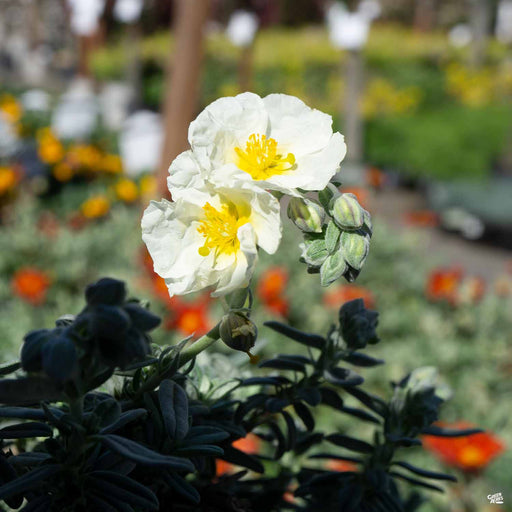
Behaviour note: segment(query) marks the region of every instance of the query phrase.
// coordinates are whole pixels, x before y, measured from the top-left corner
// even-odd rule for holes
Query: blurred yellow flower
[[[50,128],[44,128],[39,130],[36,137],[38,142],[38,153],[41,160],[50,165],[54,164],[62,160],[64,156],[64,148],[62,144],[59,140],[53,133]]]
[[[409,87],[400,89],[390,82],[382,78],[376,78],[369,83],[362,100],[362,109],[365,117],[373,117],[380,114],[403,114],[413,111],[418,105],[421,100],[421,91],[416,87]]]
[[[17,123],[20,119],[22,115],[22,108],[20,104],[15,97],[9,94],[3,94],[0,99],[0,109],[5,115],[9,122],[13,123]]]
[[[110,210],[110,203],[107,198],[103,195],[96,195],[85,201],[81,206],[81,211],[84,216],[89,219],[92,219],[104,217]]]
[[[69,148],[68,157],[70,164],[84,172],[96,172],[101,170],[102,160],[102,155],[100,150],[91,144],[75,144]]]
[[[157,189],[157,182],[155,176],[151,175],[144,175],[140,180],[139,185],[140,193],[143,198],[147,199],[155,197]]]
[[[0,196],[4,195],[10,191],[15,187],[18,179],[17,173],[13,169],[6,167],[0,167]]]
[[[114,188],[116,195],[120,200],[124,202],[131,203],[137,200],[139,192],[138,189],[137,184],[133,181],[127,178],[123,178],[116,183]]]
[[[119,155],[111,154],[107,154],[103,156],[101,164],[101,170],[106,173],[111,174],[118,174],[122,173],[123,169],[122,165],[122,161]]]
[[[65,162],[61,162],[52,168],[52,173],[56,180],[60,182],[66,182],[72,179],[74,173],[72,168],[69,164]]]

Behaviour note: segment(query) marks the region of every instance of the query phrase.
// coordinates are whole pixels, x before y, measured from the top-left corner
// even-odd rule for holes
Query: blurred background
[[[389,384],[417,366],[436,366],[455,396],[444,408],[444,423],[470,422],[488,430],[486,435],[435,445],[425,442],[432,454],[417,453],[423,465],[432,469],[449,466],[461,479],[422,511],[494,511],[488,495],[504,493],[503,510],[512,510],[511,398],[512,349],[512,0],[243,0],[0,0],[0,346],[3,361],[15,358],[26,331],[51,326],[58,316],[81,310],[83,286],[105,274],[127,280],[133,295],[146,299],[165,320],[154,341],[163,343],[206,332],[222,312],[207,295],[170,298],[140,240],[139,219],[149,200],[166,196],[166,173],[172,159],[187,147],[187,126],[206,105],[220,97],[250,90],[262,96],[276,92],[290,94],[333,116],[334,128],[344,133],[349,150],[339,176],[343,191],[353,192],[372,214],[375,226],[370,256],[356,284],[339,283],[321,290],[316,276],[308,275],[299,260],[299,234],[287,228],[281,252],[271,258],[262,254],[254,285],[258,326],[271,317],[314,332],[326,333],[342,302],[359,297],[380,312],[381,343],[374,351],[389,364],[366,372],[376,394],[389,393]],[[268,355],[287,351],[278,346],[284,342],[262,326],[257,351]]]

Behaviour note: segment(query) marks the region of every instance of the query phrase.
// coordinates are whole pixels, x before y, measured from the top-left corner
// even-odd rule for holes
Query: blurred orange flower
[[[255,435],[250,433],[245,437],[239,439],[232,444],[233,447],[249,455],[258,453],[260,449],[261,443],[260,439]],[[216,475],[219,476],[230,472],[234,469],[233,465],[223,460],[217,459],[216,462]]]
[[[267,309],[282,316],[287,316],[289,309],[289,303],[285,296],[286,289],[289,278],[288,272],[283,267],[270,267],[261,275],[257,285],[256,292],[259,298]]]
[[[434,212],[427,210],[421,210],[417,211],[407,212],[404,216],[404,220],[407,225],[418,227],[434,227],[439,225],[439,220],[438,215]]]
[[[466,472],[478,472],[484,470],[492,460],[504,452],[505,448],[503,442],[492,434],[485,432],[463,437],[451,438],[431,436],[423,436],[422,440],[425,448],[437,456],[447,465],[456,467]],[[452,429],[462,429],[475,428],[470,422],[460,421],[452,424],[438,424],[441,426]]]
[[[342,304],[361,297],[364,301],[366,308],[371,309],[375,308],[375,298],[371,291],[361,286],[350,284],[341,284],[331,289],[324,294],[323,301],[326,306],[336,309],[339,309]]]
[[[193,300],[184,300],[176,296],[169,298],[168,291],[163,279],[159,277],[155,279],[155,288],[160,288],[159,295],[162,299],[165,293],[166,295],[165,301],[170,313],[165,323],[165,328],[169,329],[178,330],[182,335],[187,336],[193,335],[197,338],[208,332],[213,327],[213,323],[209,315],[210,298],[208,294],[204,294]]]
[[[332,471],[345,472],[354,472],[358,470],[357,465],[354,463],[349,461],[330,459],[327,464],[327,468]]]
[[[426,294],[429,299],[435,301],[441,301],[445,300],[454,305],[457,303],[458,293],[458,288],[463,276],[463,271],[459,268],[455,267],[453,268],[439,268],[431,272],[428,278],[426,288]]]
[[[376,189],[381,189],[385,183],[386,177],[385,173],[379,169],[375,167],[371,167],[366,170],[366,183],[370,186]]]
[[[119,155],[113,154],[107,154],[103,156],[101,163],[101,168],[103,172],[110,174],[120,174],[123,170],[122,161]]]
[[[38,143],[38,155],[43,162],[50,165],[54,164],[62,160],[65,152],[62,144],[49,127],[39,129],[36,136]]]
[[[3,94],[0,100],[0,109],[3,113],[9,122],[14,123],[18,122],[22,115],[22,108],[20,104],[15,97],[9,94]]]
[[[18,182],[19,180],[19,176],[17,172],[11,168],[7,167],[0,167],[0,196],[4,195],[13,190]]]
[[[47,291],[51,283],[51,281],[47,274],[35,268],[27,267],[23,267],[16,272],[12,278],[11,285],[13,293],[25,301],[33,305],[39,305],[45,302]]]

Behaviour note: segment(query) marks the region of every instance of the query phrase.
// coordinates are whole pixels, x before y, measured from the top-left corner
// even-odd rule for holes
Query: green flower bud
[[[342,252],[339,251],[327,257],[320,269],[320,277],[322,286],[327,286],[329,285],[338,279],[344,274],[347,269],[347,265],[344,259]]]
[[[321,204],[323,205],[325,209],[328,209],[330,203],[333,197],[337,197],[341,195],[336,186],[330,183],[329,183],[324,190],[318,192],[318,197]]]
[[[368,236],[361,232],[343,232],[341,236],[341,246],[345,261],[352,267],[357,270],[361,270],[363,265],[369,252],[370,242]]]
[[[332,199],[330,203],[329,210],[334,220],[341,229],[348,230],[355,230],[361,228],[364,222],[364,211],[358,202],[356,196],[352,194],[347,193]]]
[[[309,233],[322,233],[322,226],[326,214],[321,205],[311,200],[304,198],[294,197],[290,199],[287,212],[289,217],[300,230]]]
[[[257,337],[257,327],[246,315],[240,312],[231,311],[223,317],[220,324],[220,337],[226,345],[233,349],[247,353],[253,363],[257,362],[257,358],[250,353],[251,348],[253,348]]]
[[[321,239],[316,239],[318,240],[307,241],[303,244],[301,244],[302,251],[301,259],[306,263],[314,267],[320,267],[324,261],[325,261],[329,254],[326,248],[325,240]]]
[[[325,235],[325,242],[327,251],[331,254],[337,249],[339,240],[340,238],[341,232],[338,226],[331,220],[328,224]]]

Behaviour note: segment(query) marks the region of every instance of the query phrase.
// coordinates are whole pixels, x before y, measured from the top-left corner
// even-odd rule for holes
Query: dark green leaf
[[[332,368],[325,371],[324,374],[324,378],[330,383],[342,387],[350,387],[359,385],[363,383],[364,379],[359,375],[351,370],[343,368]]]
[[[218,446],[214,445],[202,444],[197,445],[186,445],[175,450],[177,454],[184,456],[189,456],[202,455],[218,457],[218,456],[222,456],[224,452],[223,449]]]
[[[154,493],[148,488],[129,477],[110,471],[95,471],[90,473],[87,479],[89,484],[101,492],[127,502],[137,507],[143,508],[145,510],[152,510],[157,509],[159,505],[158,500]]]
[[[484,430],[476,428],[458,430],[452,429],[447,429],[434,425],[432,425],[422,430],[422,434],[435,436],[440,437],[463,437],[480,433],[484,432]]]
[[[343,447],[356,452],[368,454],[373,453],[373,446],[368,443],[342,434],[332,434],[325,437],[325,439],[334,444],[338,446]]]
[[[17,361],[18,362],[9,363],[5,364],[0,367],[0,376],[8,375],[9,374],[13,373],[19,369],[21,368],[21,362]]]
[[[104,427],[109,425],[115,422],[119,419],[121,413],[121,409],[119,404],[116,400],[109,398],[105,399],[107,400],[103,400],[94,408],[94,413],[100,420],[100,427]]]
[[[166,471],[161,474],[167,484],[174,490],[183,496],[194,504],[198,504],[200,501],[200,495],[196,488],[186,480],[179,475],[171,472]]]
[[[297,391],[297,397],[304,401],[311,406],[315,407],[322,401],[322,397],[321,393],[318,388],[312,387],[310,388],[302,388]]]
[[[384,364],[384,360],[374,358],[365,354],[357,352],[353,352],[346,355],[343,359],[347,362],[354,365],[362,367],[371,367],[379,365]]]
[[[232,446],[229,446],[224,449],[224,455],[220,458],[225,461],[235,465],[241,466],[249,469],[257,473],[264,473],[264,469],[261,463],[256,458],[237,449]]]
[[[100,434],[108,434],[116,431],[120,429],[126,425],[143,417],[147,415],[147,411],[144,409],[134,409],[122,413],[116,421],[100,430]]]
[[[47,512],[50,508],[51,503],[51,499],[48,495],[43,495],[30,500],[23,508],[20,512]],[[14,507],[17,508],[19,507]]]
[[[314,459],[327,459],[347,461],[355,463],[363,463],[363,459],[362,459],[355,457],[339,455],[335,455],[331,453],[319,453],[311,455],[310,454],[309,458]]]
[[[46,484],[46,479],[47,479],[53,476],[61,470],[61,466],[56,464],[51,464],[36,469],[25,474],[17,479],[5,484],[0,487],[0,499],[3,500],[18,494],[23,494],[28,491]]]
[[[330,388],[325,387],[321,387],[319,390],[322,396],[322,400],[321,403],[329,406],[335,409],[340,410],[343,406],[343,400],[336,391]]]
[[[266,322],[265,323],[266,326],[283,335],[293,340],[310,347],[320,349],[324,347],[325,343],[325,339],[318,335],[305,333],[299,330],[281,323],[274,321]]]
[[[260,363],[259,367],[264,368],[268,368],[282,370],[296,371],[305,373],[305,366],[300,363],[286,359],[274,358]]]
[[[45,420],[46,416],[44,412],[40,409],[20,407],[11,406],[9,407],[0,407],[0,418],[14,418],[36,420]]]
[[[304,424],[308,431],[313,431],[315,425],[315,421],[312,415],[307,406],[300,402],[295,402],[293,405],[295,411]]]
[[[422,477],[456,482],[458,480],[454,476],[446,474],[434,472],[419,468],[404,461],[396,461],[392,464],[398,465]]]
[[[429,483],[409,477],[400,473],[393,471],[392,470],[389,474],[394,477],[396,477],[406,481],[414,485],[417,485],[425,488],[443,493],[444,491],[443,489],[439,487]]]
[[[25,438],[46,437],[50,437],[54,431],[47,424],[40,422],[27,422],[8,426],[0,429],[0,439],[18,439]]]
[[[38,403],[43,400],[50,401],[63,401],[65,398],[61,390],[54,381],[46,377],[34,377],[36,376],[17,379],[0,379],[0,403],[7,405],[12,404],[17,405]]]
[[[10,457],[9,460],[10,463],[16,466],[28,466],[39,465],[44,462],[52,458],[50,454],[43,452],[26,452]]]
[[[168,467],[177,470],[190,471],[194,471],[194,465],[187,459],[164,455],[154,451],[134,441],[112,434],[93,436],[93,439],[96,439],[112,450],[128,459],[143,465],[162,467]]]
[[[343,406],[340,410],[340,412],[351,415],[360,419],[374,423],[379,425],[380,420],[376,417],[369,413],[361,409]]]
[[[188,397],[183,389],[177,384],[170,380],[164,380],[160,385],[158,394],[163,418],[166,431],[171,439],[180,440],[184,439],[187,434],[189,427]]]
[[[253,377],[243,380],[240,384],[241,386],[264,385],[283,386],[281,385],[292,383],[288,378],[281,376],[272,376],[270,377]]]

